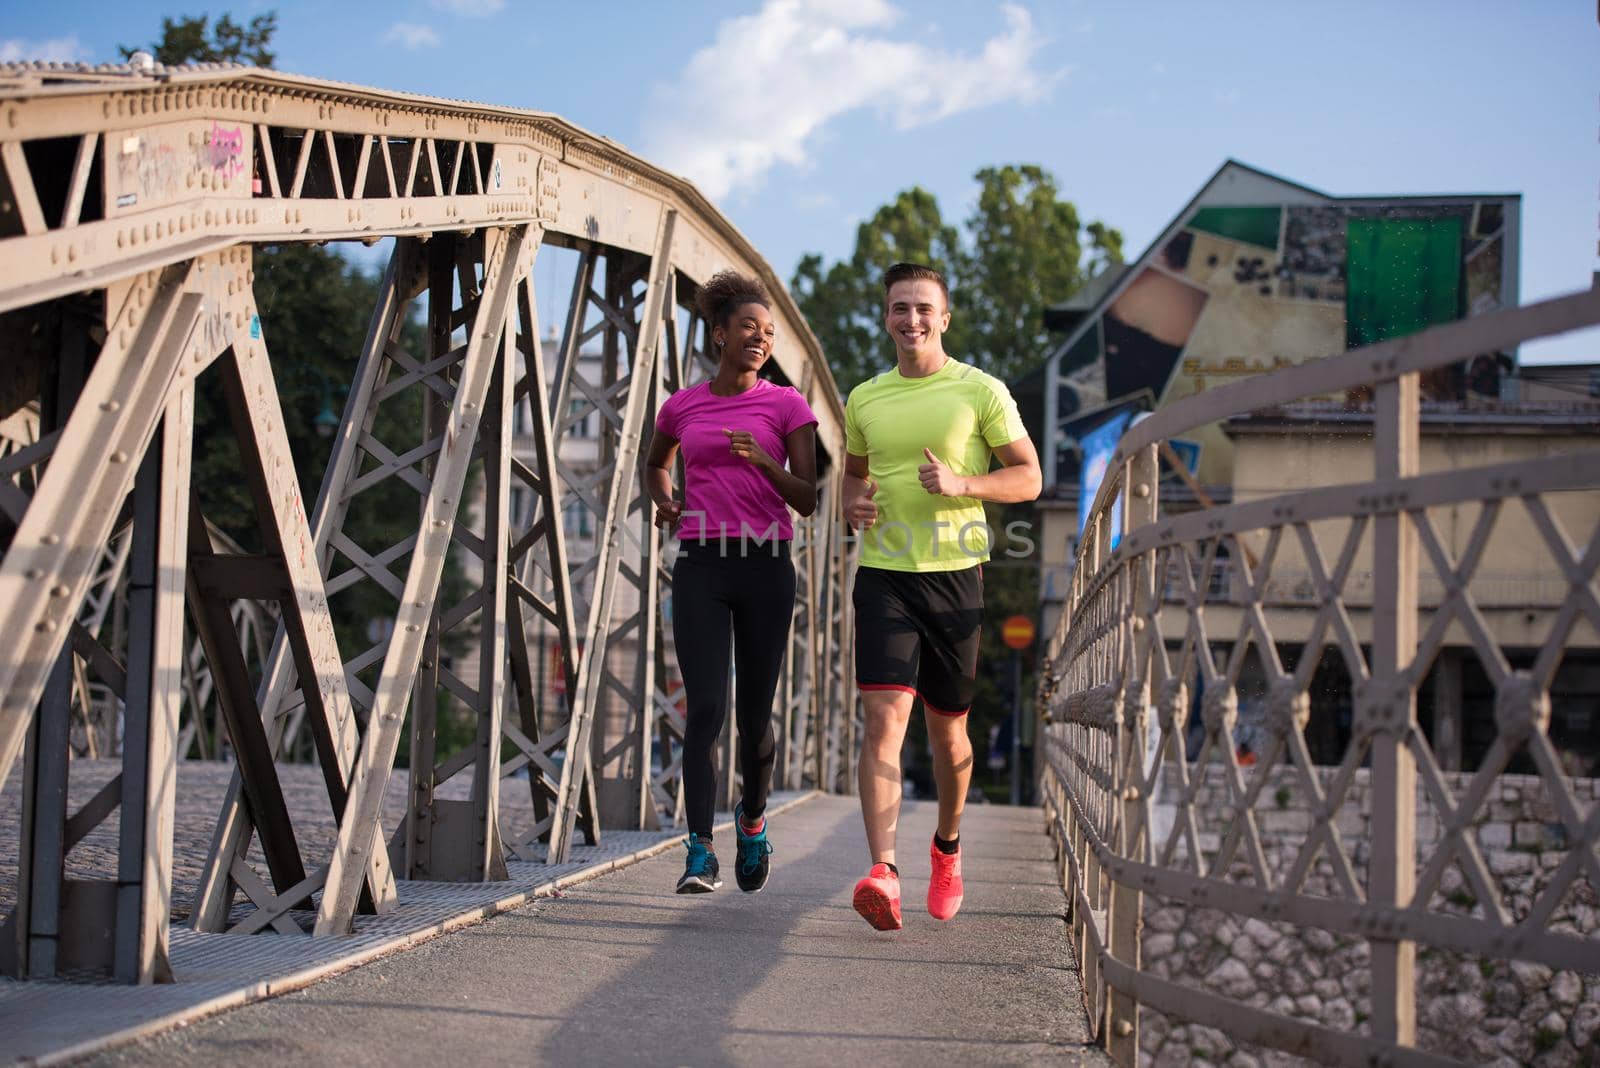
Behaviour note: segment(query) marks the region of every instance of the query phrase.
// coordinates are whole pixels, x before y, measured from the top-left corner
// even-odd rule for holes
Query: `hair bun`
[[[771,310],[771,299],[768,291],[759,279],[744,275],[731,269],[718,272],[701,287],[696,298],[696,307],[701,317],[711,326],[724,325],[735,309],[746,304],[756,303]]]

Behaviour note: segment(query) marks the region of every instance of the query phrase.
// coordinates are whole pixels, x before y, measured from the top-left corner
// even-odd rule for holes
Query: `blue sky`
[[[953,0],[757,0],[555,3],[508,0],[400,0],[396,2],[36,3],[0,0],[0,58],[116,59],[116,45],[150,42],[163,14],[279,12],[278,65],[283,70],[352,82],[554,112],[695,178],[786,278],[803,252],[848,256],[857,223],[900,190],[917,183],[935,193],[948,219],[964,218],[975,194],[973,172],[991,163],[1036,162],[1051,170],[1086,219],[1101,218],[1125,231],[1130,256],[1141,250],[1228,156],[1335,194],[1521,192],[1524,197],[1521,297],[1525,302],[1586,287],[1600,260],[1600,32],[1591,0],[1346,2],[1339,4],[1023,0],[1008,4]],[[1525,360],[1600,360],[1600,330],[1523,347]]]

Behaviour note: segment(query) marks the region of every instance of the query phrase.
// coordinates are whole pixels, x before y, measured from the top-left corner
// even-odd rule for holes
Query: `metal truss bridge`
[[[680,721],[666,674],[662,612],[671,578],[635,472],[659,400],[712,370],[692,301],[698,284],[725,267],[761,276],[775,296],[776,368],[818,412],[822,469],[839,463],[842,405],[824,357],[778,278],[745,239],[689,184],[554,116],[380,91],[225,65],[171,69],[11,67],[0,73],[0,336],[5,355],[0,582],[0,783],[19,773],[24,783],[18,890],[3,942],[10,973],[37,978],[88,970],[139,983],[168,979],[169,916],[176,906],[196,931],[301,931],[296,915],[314,909],[316,937],[347,934],[357,913],[390,910],[398,881],[504,879],[506,858],[564,862],[576,835],[655,827],[678,814]],[[316,499],[302,499],[270,354],[273,325],[256,308],[256,245],[388,240],[393,246],[360,351],[348,352],[348,397]],[[844,688],[844,557],[833,478],[824,478],[821,502],[796,548],[800,595],[780,696],[778,787],[831,786],[850,778],[853,690]],[[235,764],[195,900],[171,900],[176,764],[196,735],[225,739]],[[208,489],[191,478],[197,389],[223,396],[259,537],[246,551],[207,523]],[[308,737],[338,829],[330,850],[297,835],[274,760]],[[416,521],[394,544],[362,544],[352,533],[351,514],[374,492],[401,493]],[[115,877],[69,878],[68,853],[110,815],[120,813]],[[94,752],[120,752],[121,772],[74,812],[66,809],[72,752]],[[339,604],[359,603],[384,621],[359,648],[335,639]],[[395,774],[409,777],[409,805],[391,843],[380,826],[384,787]],[[456,752],[438,750],[441,709],[470,714],[476,736]],[[498,818],[506,790],[528,794],[533,815],[519,826]],[[452,555],[468,578],[465,596],[445,598],[441,578]],[[421,347],[402,343],[405,325],[425,321]],[[533,634],[548,637],[548,660],[534,654]]]

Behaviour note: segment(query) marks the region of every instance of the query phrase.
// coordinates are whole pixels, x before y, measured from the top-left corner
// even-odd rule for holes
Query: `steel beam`
[[[1380,512],[1373,521],[1374,590],[1371,678],[1357,700],[1356,716],[1369,725],[1372,761],[1373,811],[1368,900],[1379,906],[1399,907],[1411,901],[1416,877],[1416,763],[1408,742],[1416,727],[1416,685],[1408,685],[1403,674],[1417,650],[1418,547],[1415,528],[1403,511]],[[1412,477],[1420,472],[1420,395],[1418,374],[1410,373],[1377,385],[1373,447],[1375,481]],[[1416,1040],[1415,943],[1407,938],[1372,938],[1372,1016],[1374,1037],[1401,1046],[1413,1046]]]
[[[14,653],[0,661],[0,786],[9,774],[50,668],[62,646],[124,498],[131,488],[136,465],[130,458],[143,455],[163,411],[167,390],[189,352],[190,337],[201,320],[204,295],[192,288],[201,264],[189,264],[135,280],[111,325],[105,345],[57,441],[45,474],[0,566],[0,632],[19,636]]]
[[[425,501],[417,546],[413,552],[391,639],[374,693],[372,711],[355,769],[314,931],[320,935],[349,933],[365,868],[374,849],[382,849],[378,834],[383,792],[401,734],[404,706],[422,658],[423,642],[442,574],[443,563],[490,381],[519,280],[526,275],[538,234],[525,227],[488,231],[482,296],[471,324],[446,439],[439,452],[438,467]]]
[[[584,628],[583,659],[579,669],[567,750],[569,755],[586,753],[602,690],[609,625],[621,570],[612,564],[620,550],[625,501],[635,492],[634,466],[637,461],[649,399],[648,389],[632,388],[629,393],[616,445],[614,473],[609,485],[601,529],[597,532],[596,591]],[[630,373],[636,387],[653,374],[662,329],[676,215],[670,211],[663,216],[656,240]],[[570,757],[563,764],[548,854],[551,862],[564,863],[569,853],[580,784]]]
[[[534,859],[533,842],[549,835],[560,774],[554,759],[568,739],[577,674],[579,635],[557,457],[564,408],[556,398],[568,385],[577,357],[582,314],[596,258],[585,253],[578,270],[564,338],[558,351],[558,381],[552,383],[544,365],[536,295],[531,274],[518,294],[519,331],[516,340],[523,371],[515,390],[517,402],[526,404],[531,454],[526,461],[514,457],[510,470],[533,497],[528,513],[508,551],[512,561],[508,576],[508,644],[512,684],[518,706],[518,728],[506,727],[507,738],[520,752],[501,766],[507,776],[526,769],[536,824],[507,839],[508,849],[525,859]],[[525,608],[531,610],[543,626],[553,630],[561,652],[559,663],[564,693],[563,724],[546,734],[539,720],[542,695],[535,692]],[[566,749],[566,755],[578,760],[584,786],[579,818],[588,843],[599,843],[596,795],[585,755]]]
[[[68,820],[66,802],[74,648],[64,648],[44,692],[38,722],[31,732],[24,790],[18,903],[8,926],[9,971],[36,978],[89,970],[134,984],[171,980],[167,951],[175,793],[178,688],[174,685],[182,660],[183,527],[187,521],[189,454],[193,415],[192,380],[185,374],[171,391],[154,441],[137,469],[134,499],[129,608],[136,625],[130,636],[129,661],[120,689],[124,702],[122,772]],[[67,878],[66,856],[87,833],[120,808],[116,870],[112,879]]]
[[[361,437],[369,432],[377,411],[372,400],[387,373],[386,352],[397,342],[410,296],[415,292],[418,256],[414,242],[400,242],[385,272],[362,351],[358,357],[344,415],[337,432],[308,531],[323,585],[333,561],[332,543],[345,521],[352,495],[347,491],[359,468]],[[246,802],[242,773],[236,770],[226,792],[190,919],[191,926],[202,931],[223,931],[236,887],[233,872],[247,850],[257,825]],[[296,663],[286,629],[280,625],[265,665],[258,699],[272,756],[281,754],[286,737],[292,739],[291,717],[296,724],[305,699],[300,691]],[[356,726],[352,719],[340,728],[343,735],[335,752],[353,752]],[[374,905],[391,897],[386,879],[378,884]]]
[[[140,468],[134,496],[135,513],[129,582],[130,633],[121,784],[119,865],[116,898],[113,975],[125,983],[171,981],[168,940],[176,794],[177,755],[173,747],[178,733],[183,647],[183,626],[194,407],[193,380],[183,377],[169,393],[160,430]]]
[[[502,334],[476,448],[483,461],[483,503],[475,532],[458,519],[453,537],[468,572],[479,579],[460,605],[436,605],[415,688],[411,715],[410,806],[401,835],[408,878],[455,881],[506,878],[498,821],[507,652],[507,585],[510,577],[509,500],[512,459],[511,427],[518,342],[514,320]],[[478,254],[469,244],[454,251],[442,243],[430,261],[430,327],[435,357],[449,357],[456,311],[451,294],[457,277],[471,278]],[[436,748],[440,702],[463,706],[474,719],[474,741],[469,748],[441,760]],[[475,646],[476,677],[469,682],[442,662],[442,644],[453,631]],[[449,416],[444,397],[430,390],[425,401],[425,439],[434,439]],[[451,779],[471,770],[470,799],[444,799],[437,792]],[[464,281],[462,315],[476,297]]]
[[[760,276],[774,293],[780,343],[773,357],[792,383],[831,382],[825,359],[778,276],[692,185],[555,116],[358,88],[275,71],[169,72],[148,80],[129,72],[100,79],[78,76],[45,87],[50,75],[22,72],[0,96],[13,120],[7,132],[8,163],[25,185],[58,182],[71,191],[85,159],[102,161],[103,212],[72,214],[73,196],[61,219],[38,218],[5,242],[0,261],[0,311],[43,301],[245,242],[422,237],[432,233],[538,222],[551,235],[649,254],[662,211],[677,210],[683,238],[674,257],[682,274],[699,282],[730,265]],[[20,150],[23,140],[77,137],[78,154],[60,174],[34,174]],[[831,456],[842,451],[843,401],[831,389],[808,393],[819,415],[819,438]],[[347,145],[357,173],[347,176],[338,163]],[[173,174],[172,182],[149,182],[151,173]]]

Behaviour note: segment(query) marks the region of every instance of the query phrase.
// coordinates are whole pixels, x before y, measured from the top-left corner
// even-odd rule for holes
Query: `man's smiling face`
[[[886,305],[885,324],[898,351],[904,356],[917,359],[942,353],[942,337],[949,325],[950,314],[942,289],[937,283],[927,279],[910,279],[897,282],[888,291]]]

